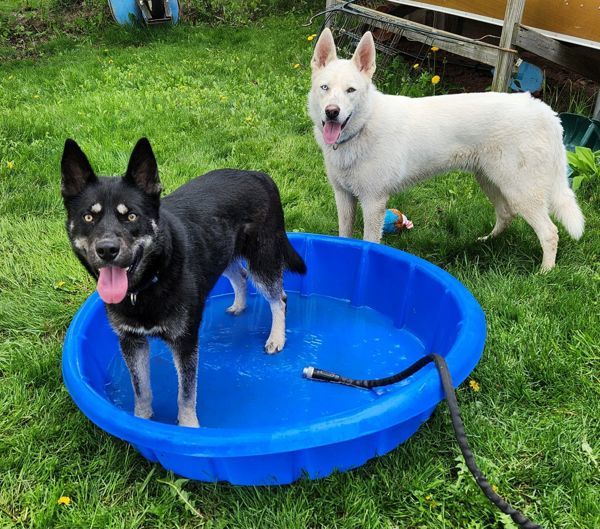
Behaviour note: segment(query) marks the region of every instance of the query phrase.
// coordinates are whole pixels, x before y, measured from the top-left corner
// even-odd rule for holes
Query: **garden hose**
[[[304,367],[303,374],[307,379],[335,383],[367,389],[393,384],[401,381],[411,376],[429,363],[434,362],[439,372],[446,400],[450,411],[452,424],[456,438],[468,469],[474,477],[477,484],[489,500],[504,513],[510,516],[515,523],[523,529],[542,529],[540,525],[535,524],[519,511],[514,508],[495,492],[476,464],[473,453],[468,443],[450,373],[445,360],[442,356],[434,353],[423,357],[401,372],[388,377],[377,379],[351,379],[338,374],[312,367]]]

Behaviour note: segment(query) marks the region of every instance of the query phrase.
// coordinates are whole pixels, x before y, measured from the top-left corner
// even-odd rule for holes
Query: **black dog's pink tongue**
[[[326,121],[324,125],[323,132],[323,136],[326,143],[330,145],[336,143],[340,136],[341,132],[341,123],[337,122],[330,121]]]
[[[105,303],[112,304],[120,303],[126,296],[128,288],[128,283],[127,270],[124,268],[110,266],[99,269],[99,278],[97,284],[97,290],[101,298]]]

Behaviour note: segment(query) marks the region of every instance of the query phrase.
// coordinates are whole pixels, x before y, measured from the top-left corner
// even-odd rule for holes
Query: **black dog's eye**
[[[93,216],[89,213],[87,213],[83,215],[83,219],[86,223],[90,223],[93,222]]]
[[[128,221],[132,222],[136,220],[137,220],[137,215],[134,213],[129,213],[127,217]]]
[[[320,86],[321,89],[325,91],[329,90],[327,89],[329,88],[327,84],[324,84]]]
[[[348,93],[352,93],[356,91],[356,89],[352,87],[350,87],[345,91]]]

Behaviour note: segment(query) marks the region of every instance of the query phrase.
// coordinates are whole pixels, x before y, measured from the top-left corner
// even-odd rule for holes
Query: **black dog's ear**
[[[71,198],[77,196],[88,185],[97,182],[97,178],[87,158],[76,142],[71,139],[67,139],[65,144],[61,162],[61,191],[64,198]]]
[[[147,194],[152,195],[159,195],[162,189],[159,178],[157,163],[153,152],[150,143],[147,138],[141,138],[137,143],[133,149],[125,176],[123,177],[125,181],[137,187]]]

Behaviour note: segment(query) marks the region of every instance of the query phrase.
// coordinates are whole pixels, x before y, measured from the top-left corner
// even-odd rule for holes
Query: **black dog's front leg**
[[[196,410],[198,354],[198,336],[197,331],[188,333],[170,341],[170,345],[172,349],[174,361],[178,376],[178,422],[180,426],[199,427]]]
[[[123,334],[119,337],[122,354],[130,373],[131,380],[134,393],[135,405],[134,413],[138,417],[149,419],[153,414],[152,405],[152,393],[150,381],[149,345],[146,337],[128,333]]]

